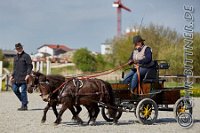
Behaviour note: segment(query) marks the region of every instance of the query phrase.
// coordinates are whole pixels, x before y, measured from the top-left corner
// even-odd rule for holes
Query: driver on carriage
[[[137,35],[133,37],[133,45],[134,49],[133,52],[132,52],[128,62],[131,66],[133,63],[135,68],[130,71],[125,77],[123,81],[123,83],[130,84],[130,90],[132,94],[134,90],[137,87],[138,83],[138,79],[137,68],[139,69],[140,77],[141,81],[143,79],[148,70],[154,66],[154,64],[152,60],[152,53],[151,48],[145,45],[144,42],[145,40],[139,35]]]

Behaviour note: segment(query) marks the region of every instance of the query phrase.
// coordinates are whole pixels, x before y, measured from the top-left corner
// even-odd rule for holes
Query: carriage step
[[[157,110],[162,111],[173,111],[173,108],[160,108]]]

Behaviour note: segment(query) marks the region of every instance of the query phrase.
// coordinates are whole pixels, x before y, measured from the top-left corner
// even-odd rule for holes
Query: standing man
[[[24,52],[23,47],[21,44],[22,43],[18,43],[14,45],[17,52],[17,54],[14,58],[14,65],[13,72],[10,78],[10,80],[12,83],[12,88],[14,92],[20,101],[21,103],[21,107],[17,109],[20,111],[23,111],[28,109],[27,104],[28,104],[27,91],[27,81],[31,73],[33,66],[32,67],[32,62],[31,58],[28,54]]]
[[[139,35],[137,35],[133,37],[133,47],[134,49],[129,59],[129,65],[130,65],[134,64],[135,68],[139,69],[139,72],[140,74],[142,80],[149,69],[150,68],[154,66],[154,62],[152,60],[152,55],[151,48],[145,45],[144,42],[145,40]],[[136,69],[132,69],[125,77],[123,82],[127,84],[130,83],[130,88],[132,94],[133,92],[133,90],[137,87],[138,83],[138,75],[136,71]]]

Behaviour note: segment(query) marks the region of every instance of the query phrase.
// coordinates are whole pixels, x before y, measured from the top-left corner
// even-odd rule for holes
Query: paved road
[[[29,102],[30,102],[28,111],[22,112],[17,111],[17,109],[20,105],[15,95],[11,92],[2,92],[0,95],[0,133],[62,133],[66,132],[77,133],[103,133],[107,132],[120,133],[174,133],[189,133],[187,132],[196,133],[200,133],[200,98],[195,98],[194,101],[195,104],[193,118],[194,116],[194,125],[189,129],[184,129],[179,126],[175,120],[172,112],[159,112],[158,121],[153,125],[143,125],[139,124],[137,120],[134,115],[135,114],[129,113],[123,113],[118,125],[113,125],[110,123],[105,122],[105,121],[100,114],[98,117],[96,126],[81,126],[77,125],[71,121],[72,114],[67,110],[63,116],[63,120],[61,124],[57,126],[53,124],[55,117],[51,109],[48,113],[46,123],[42,124],[40,122],[43,112],[43,108],[45,107],[46,103],[43,102],[39,96],[39,93],[29,94]],[[86,110],[83,110],[79,116],[85,121],[89,120],[88,119]]]

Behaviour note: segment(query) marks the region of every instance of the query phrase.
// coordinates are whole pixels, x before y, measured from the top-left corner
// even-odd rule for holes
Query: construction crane
[[[132,11],[127,7],[122,4],[121,0],[117,0],[113,3],[113,7],[117,8],[117,36],[119,37],[121,34],[121,9],[123,9],[130,12]]]

